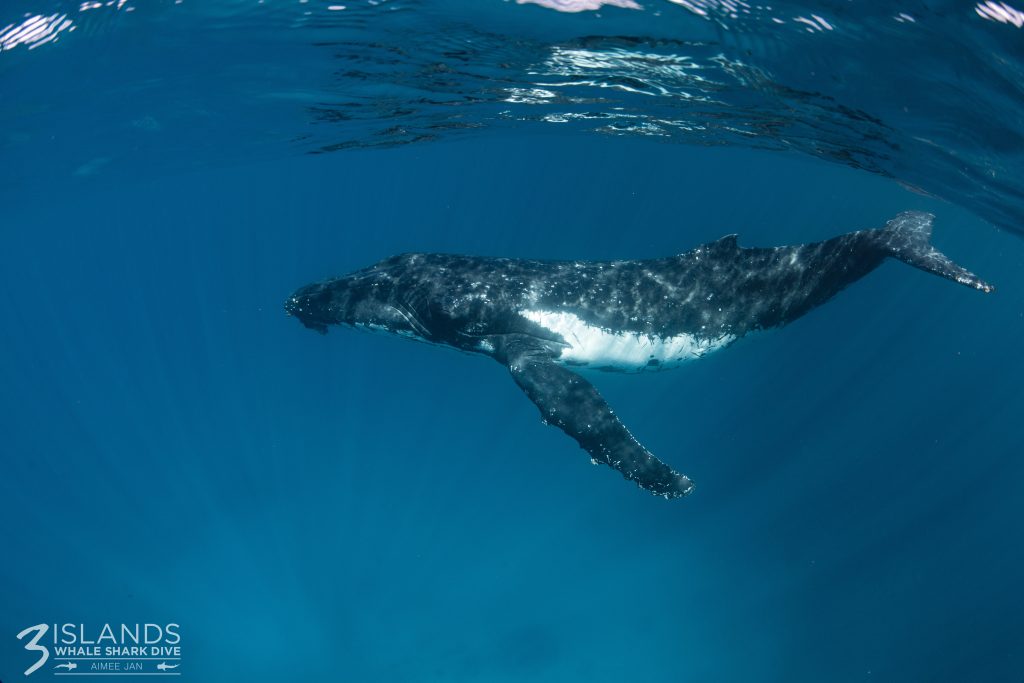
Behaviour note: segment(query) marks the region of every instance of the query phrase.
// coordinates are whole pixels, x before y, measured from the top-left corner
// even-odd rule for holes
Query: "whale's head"
[[[332,290],[323,283],[315,283],[299,288],[285,301],[285,309],[288,314],[294,316],[306,327],[326,335],[328,325],[340,322],[335,313],[337,309],[332,304],[333,299]]]
[[[295,317],[307,328],[326,334],[329,325],[347,325],[363,329],[387,332],[408,336],[422,336],[422,328],[418,323],[414,314],[399,302],[402,298],[396,295],[397,286],[392,273],[380,267],[374,267],[342,277],[334,278],[300,287],[285,302],[285,312]]]

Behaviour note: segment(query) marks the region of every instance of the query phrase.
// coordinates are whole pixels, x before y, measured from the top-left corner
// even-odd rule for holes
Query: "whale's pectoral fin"
[[[594,461],[609,465],[652,494],[673,498],[684,496],[693,491],[693,484],[687,477],[676,472],[645,449],[629,432],[595,388],[584,378],[554,362],[549,350],[541,345],[521,344],[518,348],[508,349],[504,359],[515,381],[539,409],[545,422],[558,427],[578,442],[591,456]]]

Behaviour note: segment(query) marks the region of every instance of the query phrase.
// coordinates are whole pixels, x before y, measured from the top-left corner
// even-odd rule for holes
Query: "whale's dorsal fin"
[[[740,248],[738,244],[738,234],[731,234],[724,236],[709,245],[709,246],[717,249],[728,250],[736,250]]]
[[[692,482],[655,457],[634,438],[594,387],[584,378],[556,363],[550,348],[539,341],[526,338],[505,343],[497,357],[507,365],[516,382],[539,409],[545,422],[559,428],[577,441],[593,460],[617,469],[622,475],[653,494],[671,498],[687,495],[693,490]]]
[[[742,248],[738,245],[738,234],[730,234],[711,242],[706,243],[690,251],[679,254],[678,258],[690,259],[702,253],[711,253],[726,254],[738,251]]]

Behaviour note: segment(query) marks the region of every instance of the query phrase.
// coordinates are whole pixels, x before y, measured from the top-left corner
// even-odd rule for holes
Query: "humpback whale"
[[[635,439],[594,387],[577,369],[635,372],[669,369],[728,346],[751,331],[783,326],[819,306],[890,258],[987,293],[994,288],[931,246],[932,214],[904,211],[881,228],[843,234],[821,242],[769,248],[744,248],[733,234],[675,256],[646,260],[598,261],[549,261],[417,253],[398,255],[361,270],[301,287],[286,300],[285,309],[306,327],[325,334],[330,324],[381,331],[493,358],[506,367],[517,384],[541,412],[542,420],[574,438],[595,463],[607,464],[650,493],[672,499],[692,492],[693,482],[657,458]]]

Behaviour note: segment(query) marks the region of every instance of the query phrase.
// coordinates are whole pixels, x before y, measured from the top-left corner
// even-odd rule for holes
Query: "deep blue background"
[[[137,179],[116,169],[75,176],[43,187],[4,190],[0,279],[0,426],[1,438],[0,679],[17,681],[33,659],[13,635],[41,622],[180,622],[184,680],[431,681],[1020,681],[1024,675],[1022,436],[1024,253],[1021,243],[960,210],[868,175],[790,156],[650,144],[640,140],[509,134],[503,137],[301,158]],[[745,246],[794,243],[881,224],[898,210],[934,210],[937,246],[999,287],[989,297],[892,262],[787,329],[752,335],[726,351],[680,370],[648,376],[590,376],[638,437],[698,484],[694,496],[670,502],[647,496],[607,468],[593,467],[572,441],[547,426],[497,363],[406,341],[337,330],[321,338],[285,316],[281,303],[296,286],[403,251],[428,250],[552,258],[625,258],[667,255],[735,231]]]

